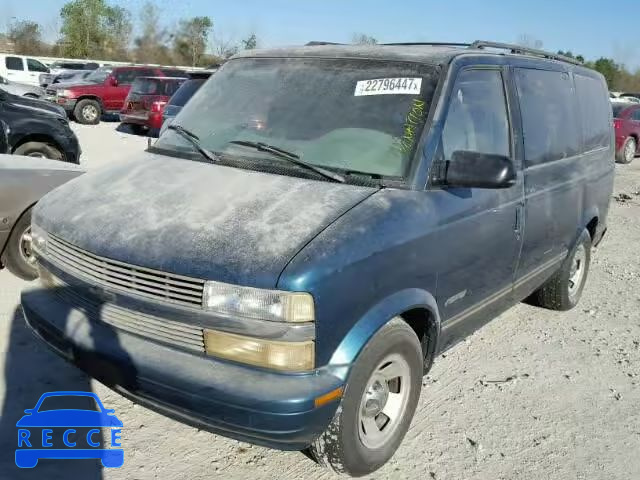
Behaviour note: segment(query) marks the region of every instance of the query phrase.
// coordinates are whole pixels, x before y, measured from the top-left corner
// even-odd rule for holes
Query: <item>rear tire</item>
[[[25,212],[14,226],[2,257],[2,262],[11,273],[24,280],[30,281],[38,278],[38,273],[36,265],[32,255],[30,243],[31,221],[31,208]]]
[[[55,146],[42,142],[27,142],[16,148],[13,153],[16,155],[20,155],[58,160],[63,160],[65,155]]]
[[[586,282],[589,270],[592,243],[589,232],[584,230],[573,249],[567,257],[558,272],[530,297],[530,303],[543,308],[560,311],[566,311],[575,307],[579,301]]]
[[[342,401],[331,423],[325,431],[306,451],[321,465],[339,473],[357,477],[369,474],[382,466],[393,456],[408,430],[418,402],[422,383],[423,363],[421,344],[412,328],[400,318],[396,317],[383,327],[374,336],[359,355],[349,375]]]
[[[623,146],[616,154],[616,161],[621,164],[628,164],[632,162],[635,157],[637,146],[636,140],[632,137],[628,137]]]
[[[100,105],[97,101],[90,99],[83,99],[77,103],[74,109],[74,116],[77,122],[86,125],[94,125],[100,123],[100,119],[102,111]]]

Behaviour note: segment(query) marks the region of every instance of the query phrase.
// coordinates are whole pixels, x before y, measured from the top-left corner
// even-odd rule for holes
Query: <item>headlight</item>
[[[205,282],[203,305],[205,309],[231,316],[237,316],[262,320],[288,322],[313,322],[315,318],[313,297],[308,293],[300,292],[288,292],[237,286],[218,282]]]
[[[315,350],[313,341],[295,342],[285,342],[261,339],[237,335],[229,333],[204,329],[204,340],[206,353],[217,357],[266,368],[283,371],[308,371],[314,369],[314,360]]]
[[[62,90],[57,90],[57,96],[60,97],[71,97],[72,95],[72,94],[69,90],[61,89]]]
[[[31,233],[32,239],[32,249],[37,255],[41,255],[46,254],[47,248],[48,239],[48,235],[46,231],[40,227],[32,223],[32,229]]]

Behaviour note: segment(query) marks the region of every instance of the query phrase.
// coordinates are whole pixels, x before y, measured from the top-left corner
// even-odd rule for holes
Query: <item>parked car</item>
[[[38,158],[31,158],[0,154],[0,269],[5,267],[17,276],[26,280],[34,280],[38,275],[32,248],[31,225],[31,214],[33,205],[44,195],[58,186],[80,175],[83,171],[77,166],[67,163]]]
[[[152,136],[157,136],[162,126],[163,113],[166,105],[173,95],[187,79],[178,77],[138,77],[133,84],[120,113],[120,119],[123,124],[129,125],[136,134],[148,133]]]
[[[19,96],[23,96],[33,98],[40,98],[44,96],[44,89],[31,85],[23,84],[10,81],[0,75],[0,89],[4,90],[9,93]]]
[[[10,81],[37,86],[39,86],[39,77],[41,73],[49,73],[49,68],[41,62],[33,57],[20,55],[0,53],[0,75]]]
[[[640,154],[640,104],[629,102],[612,102],[612,106],[614,122],[616,153],[616,162],[624,164],[628,164],[632,162],[636,155]]]
[[[51,192],[34,210],[33,225],[43,289],[22,293],[22,306],[29,325],[43,339],[91,375],[150,408],[222,435],[279,449],[301,450],[338,472],[359,476],[375,471],[393,455],[407,431],[418,402],[423,377],[439,354],[523,299],[555,311],[575,308],[585,287],[592,249],[604,236],[614,177],[612,113],[603,76],[571,59],[518,46],[477,42],[467,48],[437,45],[319,46],[246,51],[228,61],[198,92],[158,141],[135,160],[110,166]]]
[[[0,90],[0,118],[9,126],[9,150],[12,154],[39,157],[44,157],[78,164],[81,152],[77,137],[70,127],[64,111],[61,107],[39,100],[23,97],[19,97]]]
[[[52,79],[50,84],[58,84],[65,83],[70,84],[74,83],[81,82],[87,78],[92,72],[92,70],[86,70],[82,71],[73,71],[62,73],[57,75]]]
[[[136,78],[153,76],[164,77],[177,77],[186,75],[183,70],[166,68],[143,66],[128,66],[124,67],[102,67],[96,70],[83,81],[73,85],[50,85],[46,91],[47,98],[63,107],[70,117],[83,124],[99,124],[102,114],[119,114],[123,107],[132,85]]]
[[[162,120],[162,130],[164,130],[173,120],[191,98],[209,78],[214,72],[210,71],[205,71],[203,72],[194,72],[189,74],[189,79],[182,84],[170,99],[164,109]]]
[[[54,62],[50,67],[50,71],[39,76],[39,84],[44,88],[51,84],[56,83],[55,80],[58,76],[65,74],[73,74],[85,72],[90,72],[100,67],[99,63],[91,62],[58,61],[60,62]]]

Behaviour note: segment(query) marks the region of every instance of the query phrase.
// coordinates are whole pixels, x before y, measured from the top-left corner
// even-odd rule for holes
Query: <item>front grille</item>
[[[47,96],[50,96],[55,97],[57,93],[57,90],[53,89],[47,89],[45,92]]]
[[[127,332],[162,343],[195,352],[204,353],[203,329],[197,326],[169,320],[135,311],[129,310],[113,304],[103,303],[80,294],[61,280],[50,273],[41,266],[40,271],[43,284],[53,289],[56,295],[67,304],[70,308],[82,311],[90,321],[106,324]]]
[[[63,270],[89,282],[117,291],[145,298],[184,306],[202,308],[204,286],[204,280],[197,279],[136,266],[98,256],[79,248],[60,238],[50,234],[45,258]]]

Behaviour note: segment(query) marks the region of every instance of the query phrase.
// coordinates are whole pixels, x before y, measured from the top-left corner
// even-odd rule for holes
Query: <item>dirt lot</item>
[[[426,378],[416,416],[404,443],[390,463],[372,477],[378,479],[615,479],[628,480],[640,477],[640,258],[640,159],[630,166],[618,166],[615,192],[606,240],[596,252],[582,303],[570,313],[554,313],[522,305],[505,314],[437,360],[431,374]],[[43,347],[27,332],[16,309],[20,290],[26,285],[4,271],[0,273],[0,370],[5,379],[0,381],[0,478],[157,479],[265,479],[332,478],[300,454],[277,452],[233,441],[185,426],[133,404],[86,377]],[[109,409],[113,407],[124,424],[125,465],[121,468],[101,470],[95,461],[42,461],[34,471],[17,470],[13,460],[17,422],[25,408],[32,408],[42,392],[54,390],[87,390],[91,385]],[[116,123],[104,123],[96,127],[76,127],[84,152],[83,162],[89,169],[123,159],[144,147],[147,140],[115,131]]]

